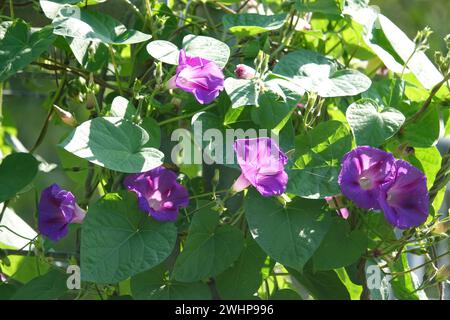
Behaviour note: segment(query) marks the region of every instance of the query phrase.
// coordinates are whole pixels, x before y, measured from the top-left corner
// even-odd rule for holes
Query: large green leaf
[[[154,268],[139,274],[131,278],[131,289],[133,298],[140,300],[206,300],[211,299],[211,293],[207,284],[201,282],[187,283],[182,283],[169,279],[166,265],[162,264]]]
[[[261,270],[264,265],[267,256],[264,252],[253,239],[249,238],[245,242],[244,248],[238,260],[233,265],[233,266],[221,274],[216,279],[216,285],[219,295],[223,299],[252,299],[260,286],[263,278],[261,272]]]
[[[439,82],[443,80],[443,76],[428,58],[423,51],[415,51],[415,46],[414,42],[410,40],[406,34],[385,16],[379,13],[377,27],[381,28],[390,44],[403,61],[425,88],[430,89]]]
[[[109,169],[128,173],[145,172],[161,165],[163,155],[158,149],[145,147],[145,145],[149,140],[149,136],[147,132],[139,126],[119,117],[99,117],[83,123],[74,130],[69,137],[62,142],[61,146],[68,151],[95,164],[105,167]]]
[[[229,29],[231,32],[240,36],[254,36],[258,34],[279,29],[283,26],[287,16],[286,14],[267,15],[263,15],[251,13],[245,13],[243,14],[227,14],[223,16],[223,20],[224,28]]]
[[[393,108],[383,108],[381,111],[379,105],[375,101],[367,99],[362,99],[355,102],[349,106],[346,112],[346,117],[355,137],[357,145],[368,145],[377,147],[384,143],[389,138],[393,136],[402,126],[405,120],[405,116],[397,110]]]
[[[249,228],[254,238],[267,254],[283,265],[301,270],[306,263],[318,248],[329,228],[329,219],[322,207],[324,203],[322,201],[318,201],[296,198],[284,208],[276,198],[266,198],[262,197],[254,190],[251,189],[245,200],[245,210]]]
[[[237,79],[229,77],[225,79],[224,86],[225,86],[225,90],[229,96],[232,103],[232,108],[238,108],[242,106],[253,105],[258,106],[258,99],[260,88],[257,81],[253,80]]]
[[[210,37],[204,36],[188,35],[183,38],[183,47],[190,56],[198,56],[207,59],[216,63],[220,68],[224,68],[227,63],[230,56],[230,49],[228,45],[216,39]]]
[[[219,214],[211,209],[209,206],[196,213],[191,223],[187,239],[182,252],[178,257],[175,263],[173,273],[173,278],[178,281],[185,282],[193,282],[217,275],[228,268],[238,259],[243,247],[243,236],[240,230],[229,225],[219,225]]]
[[[31,32],[27,24],[21,20],[17,20],[10,25],[6,31],[4,37],[0,41],[0,82],[5,80],[25,67],[47,50],[56,37],[52,34],[52,29],[47,27],[40,29],[39,31]]]
[[[367,245],[367,241],[365,233],[359,230],[350,231],[350,227],[348,222],[338,217],[334,217],[329,231],[323,240],[321,245],[313,256],[313,262],[314,270],[331,270],[347,266],[353,263],[365,252]]]
[[[56,269],[48,271],[45,275],[37,277],[18,289],[16,291],[11,298],[11,300],[53,300],[58,298],[67,292],[67,275],[61,270],[54,270]]]
[[[290,53],[283,57],[277,64],[274,69],[274,73],[291,79],[299,86],[307,91],[317,93],[319,96],[328,97],[353,96],[365,91],[370,87],[371,81],[367,76],[355,70],[338,70],[336,64],[329,59],[317,53],[307,50],[301,49]]]
[[[6,157],[0,164],[0,203],[13,197],[32,182],[38,171],[38,162],[31,154],[25,153],[13,153]]]
[[[340,189],[337,183],[337,179],[340,168],[340,161],[344,154],[350,150],[352,146],[352,137],[346,126],[341,122],[333,120],[321,123],[312,130],[307,132],[305,135],[301,135],[296,138],[296,151],[294,155],[294,163],[287,171],[289,178],[287,192],[306,198],[322,198],[340,193]]]
[[[173,223],[163,223],[156,221],[138,208],[136,198],[133,193],[123,192],[119,194],[108,194],[90,207],[82,228],[81,243],[81,274],[83,280],[98,283],[116,283],[149,269],[159,264],[167,258],[173,250],[176,242],[177,230]]]
[[[84,10],[74,6],[65,6],[59,10],[58,14],[52,23],[55,34],[67,37],[87,40],[100,41],[106,44],[132,44],[142,42],[149,40],[151,36],[136,30],[128,29],[118,21],[111,17],[102,13],[98,12]]]

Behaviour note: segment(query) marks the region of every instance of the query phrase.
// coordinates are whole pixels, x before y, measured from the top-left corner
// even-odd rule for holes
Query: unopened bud
[[[246,65],[242,64],[238,64],[236,67],[235,71],[235,75],[240,79],[252,79],[254,78],[256,74],[256,70]]]
[[[450,224],[450,220],[446,220],[448,221],[440,221],[435,224],[432,229],[432,232],[436,234],[444,234],[449,230]]]
[[[76,126],[77,123],[76,120],[73,115],[69,112],[55,105],[53,107],[59,116],[62,121],[63,122],[68,125],[71,126]]]

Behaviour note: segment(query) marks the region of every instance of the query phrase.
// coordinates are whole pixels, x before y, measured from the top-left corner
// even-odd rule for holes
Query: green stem
[[[118,70],[118,67],[116,62],[113,48],[111,44],[108,46],[111,58],[111,61],[113,65],[117,84],[118,86],[119,93],[123,96],[123,91],[121,86],[120,77]]]
[[[408,123],[417,121],[423,114],[431,103],[433,98],[444,84],[450,79],[450,73],[448,73],[441,82],[440,82],[433,87],[428,98],[427,99],[424,103],[420,110],[416,112],[413,116],[406,120],[405,124],[409,124]]]
[[[9,0],[9,5],[11,19],[12,17],[14,20],[14,9],[13,0]]]
[[[158,123],[159,126],[161,126],[187,118],[188,118],[200,112],[209,110],[210,109],[216,105],[212,104],[210,105],[205,107],[199,110],[188,114],[182,115],[165,120]]]
[[[51,100],[49,104],[49,110],[43,126],[37,139],[35,143],[29,152],[32,153],[37,149],[42,142],[46,134],[49,122],[54,111],[54,107],[53,106],[59,99],[61,97],[62,91],[66,83],[66,75],[64,75],[64,77],[60,83],[55,94]]]
[[[206,196],[218,194],[228,192],[229,190],[227,189],[222,190],[216,191],[204,193],[203,194],[195,195],[188,198],[190,199],[194,199],[204,197]]]

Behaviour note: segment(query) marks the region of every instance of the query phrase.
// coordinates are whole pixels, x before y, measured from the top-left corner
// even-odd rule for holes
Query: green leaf
[[[162,264],[154,268],[139,274],[131,278],[131,289],[133,298],[139,300],[207,300],[211,299],[211,293],[207,284],[201,282],[187,283],[182,283],[169,279],[167,273],[167,268]]]
[[[227,63],[230,56],[230,49],[227,44],[215,39],[210,37],[204,36],[187,35],[183,39],[183,47],[189,55],[194,56],[198,56],[214,62],[221,68],[224,68]]]
[[[161,146],[161,129],[159,125],[155,119],[148,117],[143,119],[142,123],[140,125],[149,135],[150,138],[148,142],[143,146],[147,147],[158,148]]]
[[[81,66],[91,72],[97,71],[103,67],[107,63],[109,54],[108,49],[105,44],[97,41],[92,41],[86,40],[79,38],[73,38],[65,37],[75,57]]]
[[[300,0],[296,0],[295,5],[297,10],[304,12],[315,12],[334,15],[338,15],[341,14],[343,7],[343,0],[314,0],[308,1]]]
[[[296,138],[296,151],[294,155],[294,163],[287,171],[289,178],[287,192],[306,198],[322,198],[340,193],[340,189],[337,183],[337,179],[340,168],[340,162],[344,154],[351,150],[352,144],[352,137],[346,126],[341,122],[332,120],[332,121],[323,122],[307,133]]]
[[[123,118],[128,120],[132,120],[136,111],[136,109],[132,103],[127,99],[121,96],[116,96],[112,102],[111,108],[109,112],[112,118],[113,117],[118,117]]]
[[[313,262],[314,270],[332,270],[350,265],[356,261],[365,251],[367,247],[367,242],[365,233],[359,230],[350,231],[350,227],[348,222],[338,217],[335,217],[327,234],[313,257]]]
[[[410,269],[406,253],[402,253],[400,256],[400,259],[398,259],[390,266],[391,272],[396,273],[401,273],[397,276],[392,278],[391,282],[392,288],[396,297],[401,300],[419,300],[418,293],[414,284],[413,277],[411,272],[403,272]]]
[[[196,213],[191,223],[187,239],[184,245],[183,250],[176,260],[173,271],[173,278],[178,281],[185,282],[192,282],[218,275],[229,267],[238,259],[243,247],[243,236],[240,230],[229,225],[219,225],[219,214],[211,209],[209,206]]]
[[[283,26],[287,16],[286,14],[282,14],[270,15],[270,16],[251,13],[246,13],[242,14],[227,14],[223,16],[223,20],[224,28],[229,29],[232,33],[236,34],[241,37],[248,36],[254,36],[262,33],[280,29]]]
[[[230,78],[226,78],[224,83],[225,89],[232,103],[232,108],[238,108],[242,106],[253,105],[258,106],[258,100],[260,89],[258,83],[254,80],[240,79]]]
[[[100,41],[106,44],[115,44],[119,45],[139,43],[149,40],[152,36],[135,30],[128,29],[118,21],[109,16],[99,12],[81,10],[77,7],[73,6],[65,6],[59,10],[57,17],[51,22],[54,29],[54,33],[62,36],[81,39],[85,40]]]
[[[282,290],[277,290],[270,296],[270,300],[302,300],[298,293],[290,289],[280,289]]]
[[[6,31],[4,37],[0,41],[0,82],[4,81],[28,65],[42,54],[51,45],[55,38],[51,28],[46,27],[34,32],[30,32],[28,25],[23,20],[17,20],[10,25]]]
[[[277,64],[274,69],[274,73],[291,79],[297,85],[307,91],[317,93],[319,96],[328,97],[353,96],[365,91],[370,87],[371,81],[367,76],[355,70],[337,70],[337,65],[329,59],[317,53],[307,50],[301,49],[290,53],[283,57]]]
[[[297,198],[294,199],[284,208],[276,198],[266,198],[262,197],[254,190],[250,190],[245,200],[245,210],[249,228],[255,240],[267,254],[278,262],[286,266],[301,270],[320,245],[329,228],[329,219],[324,213],[322,201],[316,201]]]
[[[167,64],[178,65],[179,54],[179,50],[177,46],[168,41],[162,40],[155,40],[157,41],[152,41],[147,44],[146,49],[149,54],[155,59]]]
[[[40,0],[39,2],[42,10],[46,16],[46,17],[50,19],[54,19],[56,17],[59,10],[66,5],[71,5],[80,4],[83,6],[96,4],[101,3],[107,1],[105,0]]]
[[[351,104],[346,111],[346,117],[355,137],[357,145],[369,145],[374,147],[378,147],[395,134],[402,126],[405,120],[405,116],[397,110],[392,108],[383,108],[381,111],[379,105],[375,101],[367,99],[361,99]]]
[[[69,137],[64,140],[60,145],[66,150],[81,158],[83,158],[93,163],[116,171],[130,173],[145,172],[161,165],[163,155],[158,149],[145,147],[149,140],[149,136],[147,132],[139,126],[121,118],[115,117],[98,117],[83,123],[74,130]]]
[[[117,194],[108,194],[93,205],[89,207],[88,213],[82,227],[81,242],[81,274],[83,280],[98,283],[117,283],[127,278],[149,269],[159,264],[167,258],[173,250],[176,242],[177,230],[173,223],[164,223],[156,221],[138,208],[136,197],[133,193],[124,192]]]
[[[313,298],[320,300],[350,300],[350,295],[345,285],[344,285],[335,271],[321,271],[313,272],[311,267],[309,265],[305,267],[302,273],[290,268],[287,268],[289,272],[302,286],[306,288]]]
[[[0,165],[0,203],[10,199],[32,182],[38,171],[38,162],[31,154],[25,153],[13,153],[4,158]]]
[[[415,51],[415,46],[414,42],[410,40],[406,34],[384,15],[380,14],[378,16],[378,22],[377,26],[383,31],[390,44],[403,61],[403,62],[407,62],[407,66],[425,88],[430,89],[443,80],[443,76],[428,58],[423,51]]]
[[[406,143],[411,146],[415,147],[426,148],[435,145],[439,139],[440,131],[440,118],[438,109],[436,105],[431,104],[422,115],[419,121],[407,123],[398,134],[401,143]],[[398,108],[407,118],[413,114],[421,108],[422,103],[414,103],[408,104],[404,103]]]
[[[67,290],[67,276],[62,271],[53,269],[49,271],[44,275],[35,278],[23,286],[19,287],[16,291],[11,298],[11,300],[53,300],[58,298],[65,294]]]
[[[261,270],[264,265],[267,256],[264,252],[253,239],[249,238],[245,242],[243,250],[238,260],[233,265],[233,266],[218,276],[215,281],[218,292],[221,299],[252,299],[260,286],[263,278]]]
[[[442,159],[439,151],[435,146],[430,148],[414,148],[414,152],[405,159],[406,160],[421,170],[426,175],[427,185],[428,190],[431,188],[436,178],[436,176],[441,167],[441,161]],[[432,205],[436,213],[441,207],[442,201],[444,200],[445,190],[444,187],[437,195]]]

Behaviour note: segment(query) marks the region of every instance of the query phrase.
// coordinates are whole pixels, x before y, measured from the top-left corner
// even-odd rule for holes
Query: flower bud
[[[255,77],[256,71],[256,70],[246,65],[242,64],[238,64],[236,67],[235,71],[235,75],[240,79],[252,79]]]
[[[62,121],[64,123],[70,126],[76,126],[77,123],[76,120],[73,115],[69,112],[61,108],[56,105],[53,105],[54,108],[58,115]]]

